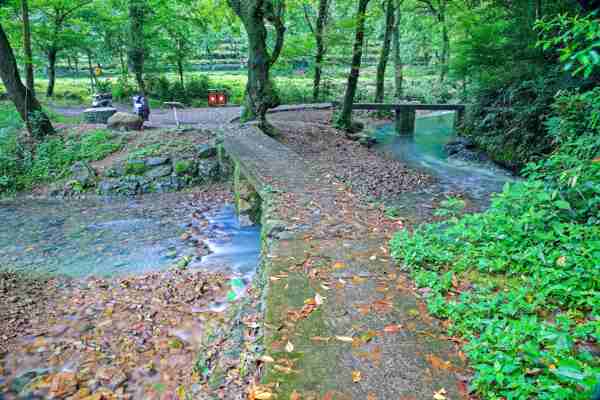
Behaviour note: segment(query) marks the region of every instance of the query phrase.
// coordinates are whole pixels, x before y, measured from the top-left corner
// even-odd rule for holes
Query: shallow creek
[[[480,209],[487,205],[492,194],[501,191],[505,183],[510,182],[515,179],[509,172],[490,162],[483,163],[471,162],[449,157],[444,149],[444,145],[456,138],[455,132],[453,127],[454,117],[453,113],[438,113],[419,117],[416,121],[415,132],[414,136],[400,136],[395,133],[393,124],[386,124],[379,127],[375,133],[378,143],[375,148],[391,157],[406,163],[410,167],[424,171],[435,178],[435,183],[421,191],[405,194],[398,201],[396,205],[410,210],[420,204],[426,204],[434,198],[443,198],[450,195],[460,194],[468,198],[473,206]]]
[[[260,226],[240,226],[233,206],[229,203],[232,194],[225,190],[200,195],[185,193],[150,195],[132,199],[87,199],[83,200],[27,199],[0,202],[0,269],[23,272],[30,276],[40,276],[40,290],[30,293],[0,281],[0,338],[4,337],[0,347],[0,399],[37,398],[72,399],[176,399],[191,390],[197,393],[207,389],[198,384],[202,370],[194,368],[198,355],[204,350],[204,333],[227,329],[226,308],[245,293],[259,263]]]
[[[232,271],[244,274],[252,273],[258,263],[259,245],[259,227],[241,227],[236,216],[234,207],[229,204],[193,204],[190,194],[164,194],[128,199],[115,198],[109,199],[64,200],[54,199],[23,199],[0,202],[0,266],[26,272],[36,272],[63,275],[75,278],[84,278],[90,276],[105,277],[144,273],[162,270],[172,265],[175,259],[188,255],[195,258],[194,265],[200,267],[206,264],[228,268]],[[195,239],[204,240],[210,250],[199,253]],[[191,227],[198,237],[186,233]]]

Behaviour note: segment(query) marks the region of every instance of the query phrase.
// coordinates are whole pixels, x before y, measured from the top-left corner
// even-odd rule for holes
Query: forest
[[[0,0],[0,399],[390,399],[505,399],[600,400],[600,0]]]

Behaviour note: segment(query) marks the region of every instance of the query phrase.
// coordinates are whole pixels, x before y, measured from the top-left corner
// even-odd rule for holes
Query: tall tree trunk
[[[282,1],[277,7],[272,0],[228,0],[228,4],[241,19],[247,33],[249,46],[248,69],[248,79],[245,96],[245,105],[242,117],[245,121],[257,119],[260,127],[264,132],[270,135],[276,134],[273,128],[266,120],[266,114],[268,109],[276,107],[280,104],[280,99],[270,78],[270,68],[277,60],[282,50],[285,28],[282,18]],[[275,28],[276,34],[275,45],[270,55],[266,45],[267,33],[265,21],[270,22]]]
[[[28,0],[21,0],[22,19],[23,41],[23,46],[25,57],[26,86],[28,87],[35,97],[34,77],[33,60],[31,42],[31,32],[30,25],[28,4]]]
[[[56,62],[58,50],[52,46],[47,52],[48,70],[48,84],[46,93],[47,97],[52,97],[54,93],[55,82],[56,78]]]
[[[438,20],[441,25],[442,29],[442,50],[440,59],[441,63],[440,82],[444,82],[447,76],[449,68],[450,42],[447,23],[446,8],[446,4],[444,0],[440,5],[438,12]]]
[[[384,90],[385,77],[393,33],[395,26],[395,0],[386,0],[385,3],[386,14],[385,25],[385,29],[381,52],[377,68],[375,103],[382,103],[384,99]]]
[[[77,52],[74,58],[74,62],[75,72],[76,77],[78,77],[79,71],[79,59],[78,54]]]
[[[38,139],[55,132],[49,119],[42,109],[39,103],[31,90],[24,85],[21,80],[13,51],[1,24],[0,25],[0,77],[9,95],[21,117],[25,123],[30,134]]]
[[[317,103],[320,93],[320,87],[323,63],[324,58],[326,51],[324,40],[324,32],[328,18],[329,0],[319,0],[319,6],[315,30],[316,49],[315,60],[315,67],[313,87],[313,101]]]
[[[341,112],[336,124],[339,128],[349,132],[352,131],[352,109],[361,67],[362,53],[364,38],[366,11],[369,0],[359,0],[358,8],[356,16],[356,27],[352,61],[350,75],[349,73],[348,81]]]
[[[393,44],[395,75],[394,73],[395,81],[395,99],[401,99],[403,95],[403,66],[401,57],[400,46],[400,28],[402,12],[401,8],[402,0],[393,0],[396,1],[396,14],[394,30],[393,35]]]
[[[93,66],[92,61],[92,55],[90,50],[86,49],[87,58],[88,62],[88,68],[90,80],[91,88],[94,93],[96,86],[97,88],[97,79],[95,75]]]
[[[119,58],[121,66],[121,72],[122,76],[127,76],[129,72],[127,63],[125,59],[123,50],[122,46],[119,46]]]
[[[177,61],[177,68],[180,81],[181,87],[184,88],[184,70],[183,66],[182,57],[180,56],[178,56]]]
[[[145,53],[144,46],[144,28],[145,0],[129,0],[130,39],[129,40],[130,45],[129,54],[129,62],[134,73],[137,84],[140,92],[145,95],[146,92],[143,78]]]

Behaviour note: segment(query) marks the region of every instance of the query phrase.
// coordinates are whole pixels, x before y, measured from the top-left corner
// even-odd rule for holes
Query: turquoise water
[[[209,243],[209,247],[214,253],[209,256],[199,255],[197,242],[182,237],[197,221],[192,215],[196,209],[189,194],[173,194],[149,195],[133,199],[88,199],[84,200],[34,199],[24,199],[0,202],[0,268],[9,268],[23,271],[56,274],[78,278],[90,276],[105,276],[137,274],[169,268],[181,256],[191,256],[194,264],[199,267],[210,264],[212,268],[227,269],[237,273],[246,274],[253,271],[258,263],[260,244],[259,227],[240,227],[233,206],[212,203],[200,218],[202,225],[198,230],[199,235]]]
[[[399,136],[395,134],[393,124],[387,124],[379,128],[374,134],[380,142],[375,147],[391,157],[402,161],[410,167],[424,171],[434,177],[436,181],[434,185],[413,195],[417,199],[424,196],[440,195],[445,196],[459,193],[467,196],[477,205],[483,206],[488,203],[491,194],[501,191],[505,183],[513,181],[513,175],[492,163],[476,163],[453,159],[449,159],[444,149],[444,145],[456,137],[454,129],[454,113],[445,113],[426,116],[417,118],[414,136]]]

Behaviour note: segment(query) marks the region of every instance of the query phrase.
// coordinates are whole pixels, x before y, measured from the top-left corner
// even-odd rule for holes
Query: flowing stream
[[[72,200],[46,199],[23,199],[0,202],[0,268],[10,268],[25,272],[37,272],[81,278],[90,276],[105,277],[117,275],[138,274],[165,269],[174,264],[181,256],[192,256],[194,266],[201,267],[227,268],[236,274],[251,275],[258,265],[260,245],[259,227],[240,227],[233,205],[213,204],[200,216],[202,224],[197,229],[212,253],[199,255],[195,241],[186,239],[186,234],[196,221],[192,217],[196,208],[190,204],[189,194],[173,193],[161,195],[149,195],[132,199],[123,198]]]
[[[417,118],[414,136],[400,136],[395,133],[393,124],[387,124],[380,127],[375,131],[375,136],[378,140],[376,148],[391,157],[402,161],[412,168],[422,170],[434,177],[435,183],[421,191],[404,195],[397,205],[408,208],[436,197],[443,197],[461,193],[468,198],[476,208],[481,208],[487,205],[492,194],[501,191],[505,183],[512,181],[514,178],[509,172],[490,162],[483,163],[471,162],[448,157],[443,146],[456,138],[453,126],[454,118],[453,113],[439,113],[423,116]]]

